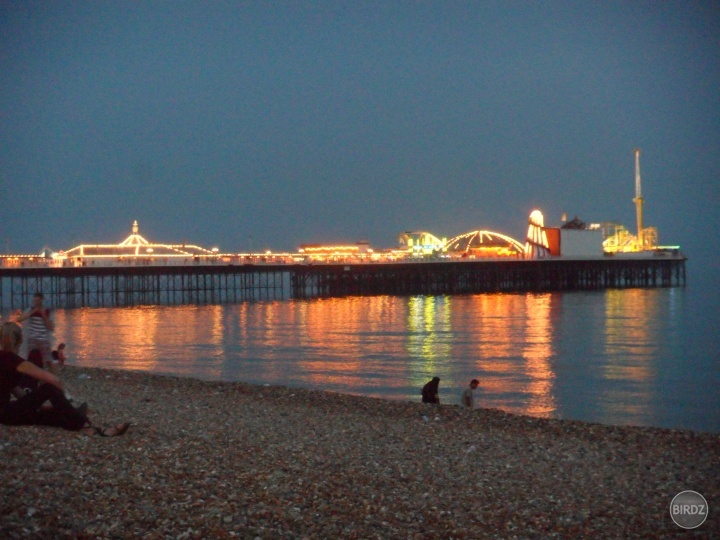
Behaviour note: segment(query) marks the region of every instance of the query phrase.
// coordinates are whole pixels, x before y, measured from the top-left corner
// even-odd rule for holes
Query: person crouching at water
[[[479,383],[478,379],[474,379],[470,382],[469,386],[464,389],[461,400],[463,406],[469,409],[474,409],[474,400],[473,391],[478,387]]]
[[[425,385],[422,390],[422,403],[431,403],[438,404],[440,403],[439,396],[439,389],[440,377],[435,377]]]
[[[75,431],[90,435],[96,434],[107,437],[122,435],[127,431],[130,423],[124,423],[102,429],[93,427],[87,416],[87,405],[83,404],[76,409],[70,403],[65,396],[62,382],[56,375],[38,367],[32,363],[25,360],[17,354],[22,342],[22,331],[19,325],[13,322],[4,322],[0,328],[0,424],[13,425],[40,425],[60,427],[70,431]],[[42,383],[35,389],[27,393],[18,392],[18,385],[24,374]],[[52,405],[48,408],[42,405],[48,401]],[[18,399],[11,399],[14,394]]]
[[[60,343],[57,348],[57,349],[52,351],[51,355],[53,362],[61,366],[64,366],[67,359],[65,352],[65,347],[66,347],[65,343]]]

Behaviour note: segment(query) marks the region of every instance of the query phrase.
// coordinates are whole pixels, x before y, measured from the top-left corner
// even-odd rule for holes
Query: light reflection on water
[[[147,371],[211,379],[300,386],[397,399],[419,400],[420,387],[433,376],[441,377],[441,401],[457,404],[460,393],[472,377],[481,380],[475,399],[482,405],[536,416],[573,418],[610,423],[626,423],[720,431],[719,420],[706,418],[701,409],[709,404],[692,401],[715,393],[706,389],[697,394],[676,384],[684,336],[681,327],[687,318],[686,307],[677,297],[687,292],[681,289],[634,290],[582,293],[508,294],[425,297],[371,297],[302,301],[285,301],[217,306],[150,307],[102,309],[60,310],[56,313],[57,339],[67,342],[72,364]],[[706,383],[717,385],[717,368]],[[717,412],[717,397],[709,406]]]

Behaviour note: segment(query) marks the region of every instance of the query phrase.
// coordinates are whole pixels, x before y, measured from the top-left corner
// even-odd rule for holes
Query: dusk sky
[[[80,243],[116,243],[128,236],[134,219],[145,237],[156,242],[188,242],[229,252],[295,250],[300,244],[369,241],[375,248],[394,247],[402,230],[426,230],[445,238],[483,227],[524,240],[529,212],[540,208],[548,225],[559,225],[563,211],[586,222],[619,221],[635,232],[633,148],[640,147],[646,225],[658,227],[660,244],[681,245],[691,259],[706,258],[717,267],[717,229],[720,194],[720,2],[390,2],[125,2],[21,2],[0,0],[0,191],[2,214],[2,252],[31,253],[43,248],[68,249]]]

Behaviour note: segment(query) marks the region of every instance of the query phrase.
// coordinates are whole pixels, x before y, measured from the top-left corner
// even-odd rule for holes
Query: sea
[[[716,334],[720,326],[719,296],[715,282],[689,280],[685,287],[542,293],[396,297],[390,296],[256,302],[227,305],[62,309],[54,310],[56,342],[65,342],[70,364],[83,367],[100,367],[220,381],[239,381],[256,384],[316,389],[395,400],[420,401],[420,388],[433,377],[440,377],[440,402],[454,405],[472,378],[480,381],[474,397],[477,406],[537,417],[579,420],[614,425],[637,425],[720,433],[720,346]],[[72,393],[72,379],[65,382]]]

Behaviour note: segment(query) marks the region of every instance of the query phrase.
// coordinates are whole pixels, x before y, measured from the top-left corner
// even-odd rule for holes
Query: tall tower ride
[[[641,250],[644,249],[643,228],[642,208],[643,204],[643,200],[641,192],[641,184],[640,165],[639,161],[640,155],[640,149],[636,148],[634,151],[635,157],[635,197],[632,201],[636,203],[637,225],[637,239],[638,245]]]

